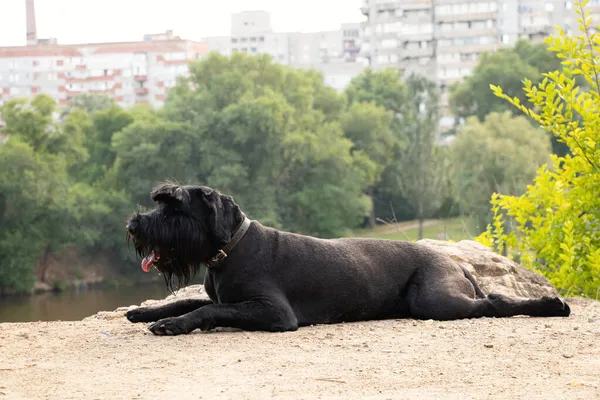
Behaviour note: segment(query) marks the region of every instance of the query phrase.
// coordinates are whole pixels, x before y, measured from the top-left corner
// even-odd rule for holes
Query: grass
[[[471,240],[480,233],[474,227],[471,220],[467,218],[453,218],[451,219],[438,219],[426,220],[423,229],[423,236],[428,239],[457,241],[464,240]],[[352,236],[398,240],[409,240],[414,241],[418,240],[418,221],[408,221],[392,224],[380,225],[373,229],[363,229],[354,231]]]

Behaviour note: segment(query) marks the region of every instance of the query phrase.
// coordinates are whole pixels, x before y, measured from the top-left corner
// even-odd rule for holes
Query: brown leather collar
[[[243,220],[236,230],[230,241],[212,258],[205,263],[206,267],[210,268],[215,266],[223,262],[228,256],[231,251],[243,237],[247,232],[252,221],[245,216],[247,215],[243,215]]]

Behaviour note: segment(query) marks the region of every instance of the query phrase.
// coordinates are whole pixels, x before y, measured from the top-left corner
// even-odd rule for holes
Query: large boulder
[[[525,268],[510,259],[497,254],[487,247],[475,241],[465,240],[458,242],[451,242],[428,239],[424,239],[417,242],[446,255],[464,267],[473,275],[485,294],[494,293],[514,297],[523,297],[532,298],[546,296],[557,297],[557,292],[553,285],[541,275]]]

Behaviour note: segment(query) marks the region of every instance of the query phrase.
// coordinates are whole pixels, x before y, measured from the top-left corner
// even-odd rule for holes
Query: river
[[[30,296],[20,296],[0,297],[0,323],[7,322],[54,321],[56,320],[69,321],[80,320],[101,311],[111,311],[121,306],[137,305],[148,299],[164,299],[169,293],[162,281],[158,283],[133,286],[124,286],[108,289],[89,289],[77,291],[69,290],[59,293],[46,293]]]

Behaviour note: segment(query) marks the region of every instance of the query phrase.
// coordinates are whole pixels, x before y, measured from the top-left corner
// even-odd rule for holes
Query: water
[[[163,299],[169,294],[163,282],[157,283],[107,289],[90,289],[79,291],[68,290],[61,293],[47,293],[31,296],[9,297],[0,297],[0,323],[7,322],[54,321],[56,320],[69,321],[80,320],[101,311],[110,311],[123,306],[138,305],[142,302],[149,299]]]

